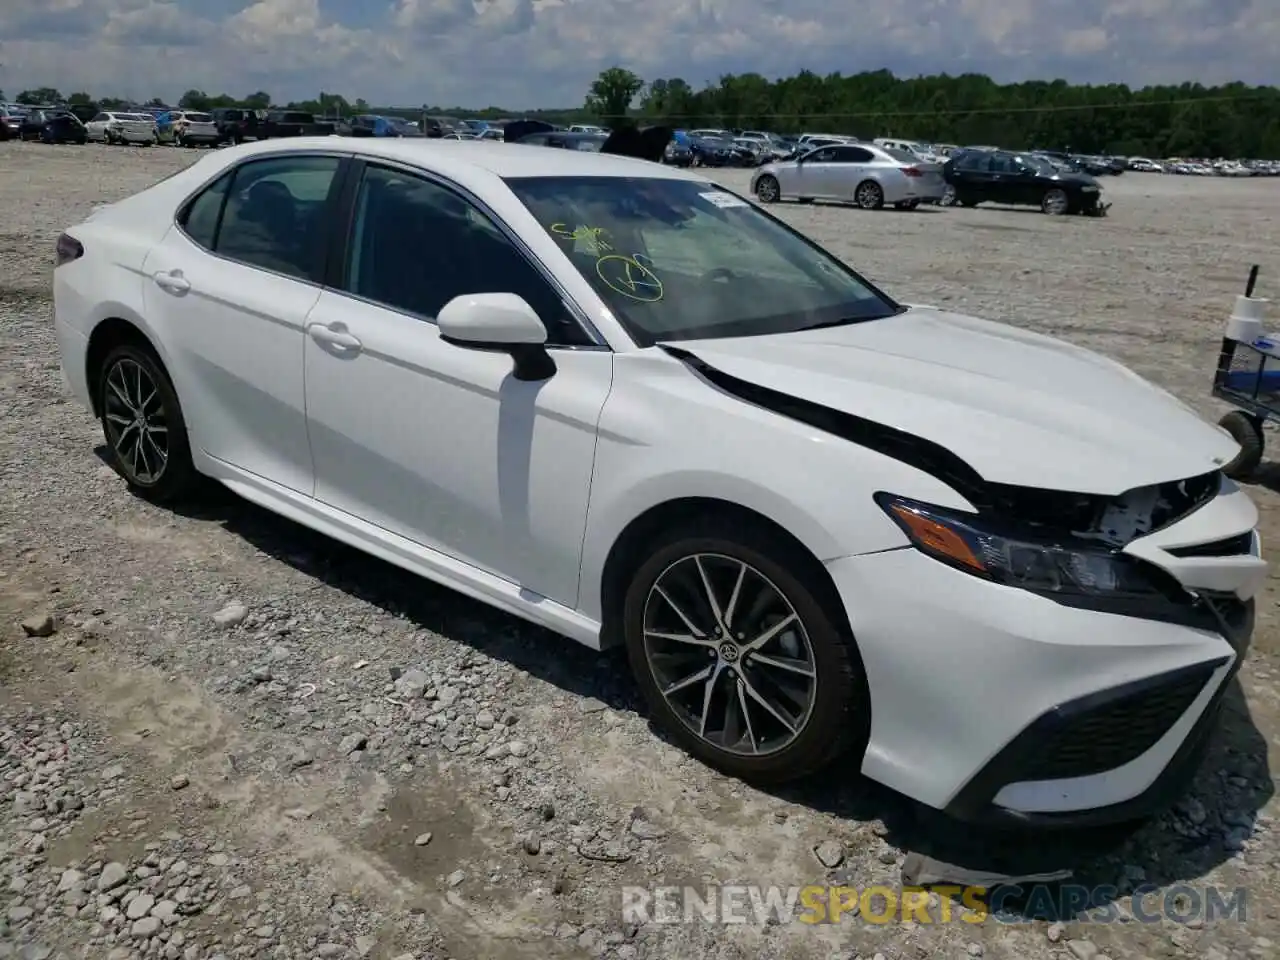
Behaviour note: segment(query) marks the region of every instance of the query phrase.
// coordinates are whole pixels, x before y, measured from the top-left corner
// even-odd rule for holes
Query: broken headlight
[[[1187,596],[1175,579],[1160,568],[1105,546],[1074,538],[1043,538],[1006,529],[982,517],[882,493],[875,499],[919,551],[958,569],[993,582],[1049,596],[1139,600],[1176,599]]]

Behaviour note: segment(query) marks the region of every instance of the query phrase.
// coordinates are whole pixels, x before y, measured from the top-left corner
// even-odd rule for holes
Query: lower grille
[[[1120,767],[1136,759],[1156,744],[1188,709],[1212,676],[1215,667],[1207,664],[1203,669],[1187,672],[1168,684],[1109,701],[1098,708],[1065,717],[1034,746],[1034,754],[1026,757],[1017,769],[1017,779],[1024,782],[1068,779],[1093,775]]]

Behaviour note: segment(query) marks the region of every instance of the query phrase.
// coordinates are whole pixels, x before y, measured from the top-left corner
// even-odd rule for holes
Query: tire
[[[1247,479],[1254,473],[1261,463],[1264,455],[1265,441],[1261,421],[1257,418],[1240,411],[1232,411],[1219,419],[1219,425],[1228,431],[1241,448],[1236,457],[1222,467],[1223,473],[1233,480]]]
[[[1041,212],[1047,215],[1058,216],[1066,214],[1070,211],[1070,199],[1066,192],[1059,188],[1052,188],[1045,193],[1041,201]]]
[[[762,203],[775,203],[781,199],[779,182],[773,175],[763,175],[756,184],[756,194]]]
[[[168,503],[195,493],[200,478],[192,462],[188,436],[180,404],[169,376],[151,348],[126,342],[110,350],[97,373],[98,401],[110,464],[124,479],[134,493],[151,502]],[[151,428],[150,443],[144,438],[136,442],[144,448],[139,455],[131,442],[139,428],[121,421],[136,411],[139,398],[145,402],[146,419]],[[163,463],[157,463],[157,454],[163,454]],[[130,409],[125,403],[125,398],[134,406]],[[142,397],[137,397],[139,383]]]
[[[943,196],[938,200],[939,206],[952,206],[956,204],[956,192],[954,186],[947,184],[944,190]]]
[[[867,180],[860,183],[855,189],[854,197],[856,205],[865,210],[880,210],[884,205],[884,193],[879,184],[872,180]]]
[[[632,576],[623,600],[622,621],[629,662],[656,724],[687,752],[715,769],[753,784],[775,784],[801,779],[852,753],[865,751],[870,725],[870,700],[860,656],[841,615],[814,585],[822,583],[823,571],[799,546],[764,528],[712,516],[691,521],[653,541],[640,555],[648,555]],[[706,596],[704,583],[712,583],[720,610],[729,611],[738,569],[744,570],[736,624],[757,637],[773,632],[762,648],[772,662],[767,664],[732,641],[711,647],[712,634],[706,634],[705,645],[674,642],[663,629],[694,634],[665,597],[691,609],[687,616],[712,623],[711,604],[677,588],[684,584]],[[742,677],[755,678],[749,688],[771,700],[781,688],[772,682],[777,678],[806,694],[794,700],[775,699],[795,726],[789,730],[745,691]],[[671,690],[672,683],[710,673],[714,690],[704,737],[696,728],[705,709],[706,677]],[[767,605],[776,616],[754,623],[757,592],[771,589],[781,602]],[[777,631],[779,617],[789,608],[801,628]],[[813,671],[808,677],[792,672],[798,664]],[[748,703],[746,724],[741,721],[743,699]],[[791,669],[778,668],[779,657],[786,657]]]

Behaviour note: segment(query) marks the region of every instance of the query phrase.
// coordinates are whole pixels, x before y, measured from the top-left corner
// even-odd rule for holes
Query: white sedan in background
[[[143,114],[108,111],[98,113],[85,125],[89,140],[107,143],[140,144],[149,145],[157,141],[157,124],[153,117]]]
[[[1134,820],[1174,800],[1193,774],[1251,633],[1255,594],[1265,579],[1252,501],[1219,470],[1239,449],[1226,433],[1118,364],[1058,340],[930,307],[903,305],[766,211],[690,172],[618,154],[617,134],[601,153],[437,140],[296,138],[222,150],[67,229],[58,241],[53,293],[63,368],[73,394],[101,421],[113,465],[135,493],[160,502],[192,495],[201,474],[294,521],[596,649],[621,642],[655,719],[694,756],[753,782],[783,782],[838,763],[959,818],[1034,826]],[[651,162],[663,142],[633,140]]]
[[[751,180],[751,190],[762,202],[769,203],[790,199],[805,201],[820,200],[849,201],[865,209],[879,209],[888,204],[900,209],[914,209],[922,203],[937,203],[944,196],[946,187],[941,165],[925,161],[911,153],[865,143],[826,144],[792,159],[773,162],[758,167]]]

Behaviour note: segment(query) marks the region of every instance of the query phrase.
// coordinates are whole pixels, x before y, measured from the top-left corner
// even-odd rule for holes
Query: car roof
[[[324,149],[424,166],[459,180],[478,170],[500,177],[638,177],[711,183],[708,179],[679,168],[618,155],[576,151],[551,151],[542,146],[479,140],[461,142],[438,139],[362,138],[340,138],[321,136],[268,140],[237,147],[238,157],[265,156],[273,153]]]

